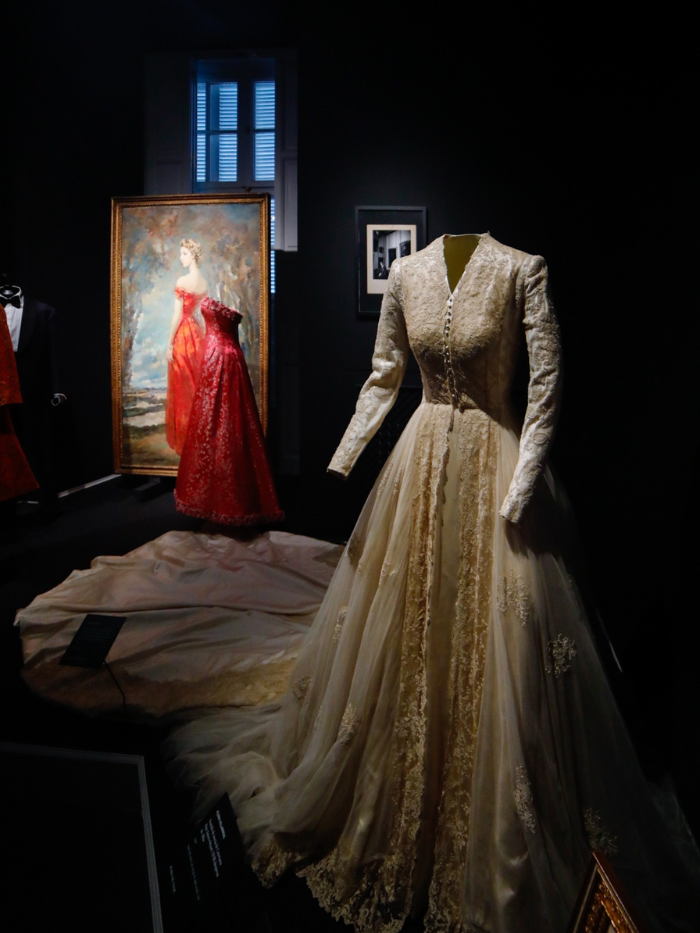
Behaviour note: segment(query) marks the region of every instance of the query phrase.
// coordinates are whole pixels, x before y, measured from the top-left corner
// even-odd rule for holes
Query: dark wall
[[[562,327],[566,365],[565,402],[553,458],[573,501],[591,567],[594,590],[625,656],[650,676],[663,677],[673,664],[673,637],[656,638],[660,625],[682,640],[682,620],[668,618],[662,593],[682,589],[679,534],[689,525],[697,447],[693,425],[698,326],[689,127],[693,121],[689,51],[680,31],[656,21],[612,34],[608,22],[557,23],[529,8],[520,22],[507,21],[501,9],[491,18],[452,23],[448,8],[421,16],[379,20],[353,7],[356,22],[325,19],[319,7],[163,0],[97,5],[76,1],[62,5],[33,3],[8,62],[5,79],[25,88],[7,122],[18,130],[6,154],[13,162],[4,177],[2,260],[31,294],[58,307],[62,320],[62,352],[73,419],[71,481],[85,481],[110,472],[109,279],[110,197],[143,191],[143,56],[154,51],[290,45],[300,48],[299,254],[285,256],[280,272],[280,306],[300,321],[298,334],[290,334],[286,318],[277,331],[301,342],[300,428],[305,525],[312,534],[347,536],[369,482],[367,475],[340,485],[324,473],[353,409],[357,388],[369,371],[375,325],[355,318],[354,206],[360,204],[425,205],[428,210],[428,235],[489,230],[499,241],[546,256]]]

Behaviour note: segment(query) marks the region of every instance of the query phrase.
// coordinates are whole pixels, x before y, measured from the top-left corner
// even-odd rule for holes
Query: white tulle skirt
[[[178,774],[199,786],[202,811],[224,791],[230,795],[253,866],[266,884],[295,866],[325,909],[363,931],[398,931],[409,914],[425,917],[426,931],[488,931],[492,933],[564,933],[593,848],[606,851],[652,931],[696,930],[700,911],[692,877],[655,806],[602,669],[575,578],[566,505],[548,472],[521,525],[512,527],[497,514],[518,460],[518,441],[512,427],[495,422],[483,412],[422,403],[377,480],[301,648],[284,695],[274,703],[202,713],[171,734],[167,751]]]

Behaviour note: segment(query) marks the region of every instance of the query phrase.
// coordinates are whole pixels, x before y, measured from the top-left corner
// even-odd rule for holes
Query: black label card
[[[223,878],[230,875],[234,869],[243,865],[244,855],[233,810],[228,795],[223,795],[184,846],[169,863],[167,884],[170,896],[188,912],[218,889]]]
[[[125,617],[119,617],[94,614],[87,614],[61,659],[60,664],[65,665],[95,668],[100,668],[104,662],[121,628],[125,621]]]

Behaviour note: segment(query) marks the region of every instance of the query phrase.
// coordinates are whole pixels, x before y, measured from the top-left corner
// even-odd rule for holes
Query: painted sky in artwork
[[[128,365],[124,367],[124,389],[163,389],[167,382],[166,347],[174,310],[174,291],[178,278],[187,272],[179,262],[180,239],[187,238],[197,240],[202,246],[203,258],[200,270],[207,284],[209,295],[240,311],[243,315],[240,330],[240,337],[254,386],[258,388],[260,303],[259,248],[260,237],[259,206],[255,204],[189,204],[176,206],[164,205],[125,207],[122,216],[122,308],[123,346],[131,342]],[[130,341],[126,340],[126,330],[130,330]]]

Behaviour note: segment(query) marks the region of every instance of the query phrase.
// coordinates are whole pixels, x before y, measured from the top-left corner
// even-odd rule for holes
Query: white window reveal
[[[194,57],[188,53],[160,53],[147,56],[145,194],[179,194],[195,191],[268,192],[272,200],[272,245],[274,249],[297,251],[297,61],[294,50],[240,51],[228,57]]]

